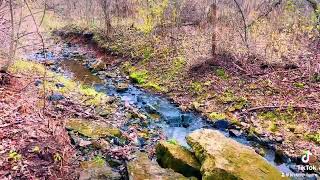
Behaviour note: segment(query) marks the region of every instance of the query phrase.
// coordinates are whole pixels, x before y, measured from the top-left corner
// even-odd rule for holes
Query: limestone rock
[[[106,163],[103,159],[99,158],[96,158],[96,159],[89,161],[82,162],[80,165],[82,170],[80,173],[80,175],[79,180],[106,180],[104,179],[113,180],[119,180],[121,179],[121,175],[117,172],[112,171],[112,168],[106,164]]]
[[[69,119],[66,124],[66,128],[77,132],[87,137],[91,138],[96,139],[109,136],[114,136],[118,137],[121,136],[121,133],[119,129],[115,128],[110,125],[101,123],[98,123],[86,120],[78,119]]]
[[[201,171],[203,179],[222,179],[226,180],[231,179],[240,179],[244,180],[259,179],[267,180],[280,179],[284,179],[279,171],[251,149],[239,143],[232,139],[226,137],[217,130],[201,129],[190,134],[187,138],[188,144],[192,147],[195,152],[196,157],[200,160],[201,164]]]
[[[93,64],[92,68],[97,71],[102,71],[106,69],[106,65],[104,61],[103,63],[103,60],[99,60],[101,59],[97,60],[95,64]]]
[[[97,139],[99,140],[94,140],[92,143],[93,147],[97,149],[100,149],[104,151],[109,149],[110,147],[110,143],[107,141],[103,139]]]
[[[135,159],[129,162],[128,162],[127,166],[129,178],[129,180],[185,180],[189,179],[180,174],[173,171],[174,170],[168,169],[164,169],[159,166],[156,162],[151,161],[148,157],[146,153],[137,153]]]
[[[123,83],[118,83],[116,84],[116,88],[118,92],[123,92],[127,90],[128,90],[129,86],[129,84],[127,83],[121,82]]]
[[[164,142],[161,142],[157,145],[156,150],[157,160],[160,165],[165,168],[170,168],[177,172],[178,172],[188,177],[190,177],[194,176],[200,178],[201,178],[200,168],[200,164],[196,158],[195,155],[185,148],[177,144],[172,143],[162,141]]]

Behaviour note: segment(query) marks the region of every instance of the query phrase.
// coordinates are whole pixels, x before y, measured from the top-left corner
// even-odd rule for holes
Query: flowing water
[[[50,53],[50,59],[60,62],[55,66],[55,70],[82,83],[93,86],[97,91],[105,93],[111,96],[119,97],[124,102],[128,103],[138,108],[143,112],[150,115],[157,114],[160,116],[160,120],[150,126],[149,128],[155,128],[153,127],[161,128],[167,139],[176,139],[181,145],[188,146],[186,142],[185,137],[192,131],[202,128],[214,128],[201,116],[192,112],[185,112],[167,99],[161,96],[150,93],[133,85],[129,85],[128,89],[124,91],[118,92],[115,86],[116,83],[123,81],[121,77],[101,79],[91,73],[79,59],[79,57],[72,56],[71,54],[78,54],[79,49],[77,46],[67,47],[60,52],[61,54],[54,55]],[[270,149],[265,149],[266,154],[265,158],[272,164],[276,166],[280,170],[285,173],[292,173],[289,166],[295,165],[289,162],[283,163],[276,163],[275,151]],[[232,138],[239,142],[252,147],[252,142],[248,141],[246,137],[239,138]],[[28,57],[31,59],[42,60],[43,58],[39,54]],[[229,134],[227,130],[221,130],[228,138]],[[80,58],[92,58],[94,61],[94,57],[86,55]]]

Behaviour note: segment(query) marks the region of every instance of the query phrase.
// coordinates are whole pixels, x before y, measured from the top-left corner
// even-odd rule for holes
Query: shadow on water
[[[167,139],[175,139],[182,145],[188,147],[185,137],[193,131],[202,128],[214,128],[204,118],[197,114],[192,112],[185,112],[165,98],[147,92],[130,84],[128,89],[124,91],[118,92],[115,86],[115,84],[122,81],[121,77],[104,79],[102,80],[96,76],[79,61],[74,58],[61,58],[58,62],[58,66],[61,66],[64,75],[74,78],[75,80],[88,85],[92,85],[97,91],[106,93],[108,95],[117,97],[135,107],[139,108],[139,110],[147,114],[150,118],[155,114],[159,115],[159,119],[150,124],[148,128],[161,128]],[[283,163],[277,163],[275,151],[270,149],[265,149],[266,154],[265,159],[275,166],[281,171],[285,173],[292,173],[289,166],[294,164],[289,162]],[[244,136],[237,138],[230,137],[227,130],[219,130],[228,137],[232,138],[241,143],[252,147],[254,142],[248,141],[246,137]],[[72,52],[69,49],[68,52]]]

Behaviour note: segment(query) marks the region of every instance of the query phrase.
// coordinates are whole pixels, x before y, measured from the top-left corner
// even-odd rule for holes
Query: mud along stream
[[[107,74],[99,72],[92,72],[90,69],[90,63],[94,63],[96,60],[92,52],[84,52],[82,48],[76,45],[64,44],[56,53],[49,50],[45,53],[38,53],[28,56],[28,60],[39,61],[47,61],[48,59],[52,62],[50,65],[51,70],[60,73],[69,78],[95,88],[98,91],[119,99],[122,103],[134,107],[147,117],[149,123],[139,126],[144,126],[152,131],[159,132],[158,135],[163,134],[165,139],[170,140],[174,140],[185,147],[189,148],[185,138],[188,134],[200,128],[217,129],[223,133],[227,137],[232,138],[241,143],[251,147],[259,151],[263,151],[264,157],[269,163],[274,165],[281,171],[285,173],[291,173],[295,170],[294,165],[289,159],[283,159],[280,161],[272,147],[272,144],[265,144],[262,146],[258,140],[249,141],[245,134],[235,127],[230,131],[228,122],[223,120],[219,121],[214,124],[210,123],[203,117],[195,113],[182,111],[179,107],[163,96],[153,94],[131,84],[126,84],[128,79],[111,73]],[[137,146],[140,151],[146,151],[146,146],[153,146],[162,138],[156,134],[152,141],[147,141],[143,138],[137,138]],[[125,132],[130,129],[130,124],[134,123],[139,124],[137,118],[132,118],[120,126],[121,131]]]

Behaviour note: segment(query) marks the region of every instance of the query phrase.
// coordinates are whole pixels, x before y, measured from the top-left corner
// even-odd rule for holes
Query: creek
[[[142,112],[146,114],[150,117],[156,114],[159,116],[158,120],[148,125],[148,128],[160,128],[167,140],[173,139],[177,141],[182,145],[188,147],[185,137],[193,131],[201,128],[218,129],[226,136],[248,146],[256,148],[258,143],[254,141],[249,141],[245,134],[238,137],[230,137],[228,129],[224,127],[228,121],[219,121],[218,126],[214,126],[208,120],[197,113],[193,112],[184,112],[175,104],[165,97],[161,95],[154,94],[138,87],[133,84],[129,84],[125,90],[119,91],[116,86],[117,83],[126,81],[126,77],[103,77],[99,76],[99,73],[93,73],[89,70],[87,62],[94,61],[96,57],[89,52],[84,52],[79,45],[72,45],[64,45],[59,52],[51,52],[48,50],[45,54],[46,58],[44,58],[44,53],[38,53],[28,56],[29,60],[41,61],[49,59],[50,61],[54,61],[54,65],[51,66],[51,70],[55,71],[86,85],[94,87],[97,91],[105,93],[110,96],[113,96],[119,99],[124,103],[128,103],[132,106],[137,108]],[[292,173],[291,167],[295,165],[288,158],[286,162],[280,162],[277,160],[275,151],[271,148],[266,148],[266,146],[258,146],[263,147],[265,154],[264,158],[284,173]],[[124,125],[121,130],[126,131],[126,126]]]

